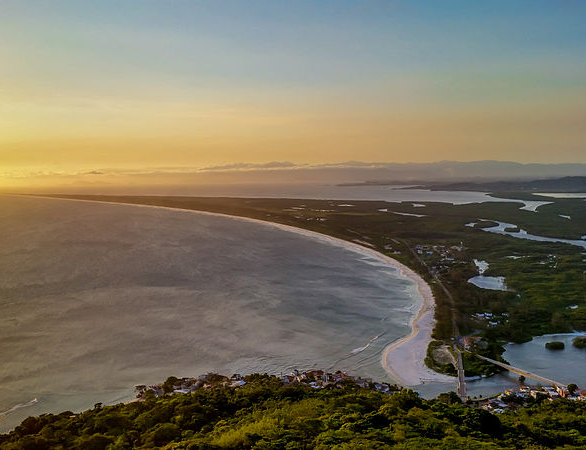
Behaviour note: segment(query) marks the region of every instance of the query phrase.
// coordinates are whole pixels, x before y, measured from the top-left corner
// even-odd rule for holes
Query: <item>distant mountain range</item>
[[[477,182],[470,181],[456,182],[416,182],[409,188],[422,188],[434,190],[461,191],[502,192],[523,192],[574,193],[586,193],[586,176],[575,176],[571,177],[552,178],[531,180],[512,180]],[[343,185],[360,186],[370,186],[397,185],[396,181],[391,182],[379,182],[349,183]]]
[[[36,173],[24,178],[12,178],[19,192],[40,191],[44,192],[107,193],[130,193],[176,195],[197,192],[196,186],[241,185],[247,184],[266,185],[310,184],[315,185],[423,185],[437,189],[441,184],[446,189],[495,191],[510,190],[560,190],[573,192],[585,190],[581,181],[586,175],[586,164],[526,164],[498,161],[482,161],[466,162],[446,161],[430,163],[396,163],[351,161],[339,163],[317,164],[301,164],[284,161],[274,161],[267,163],[243,163],[199,168],[191,167],[167,167],[143,169],[120,169],[96,168],[75,173]],[[551,185],[545,180],[563,179]],[[17,180],[22,180],[19,186]]]
[[[197,172],[197,177],[217,182],[221,180],[237,182],[279,182],[283,183],[316,182],[339,184],[358,183],[381,184],[427,184],[431,182],[490,182],[508,180],[529,180],[586,176],[586,164],[523,164],[514,162],[492,161],[482,161],[466,162],[446,161],[431,163],[375,163],[350,161],[336,164],[295,164],[288,162],[274,162],[267,164],[243,164],[205,168]]]
[[[491,161],[458,162],[454,161],[441,161],[443,162],[431,163],[385,164],[365,166],[354,166],[340,167],[335,171],[348,177],[347,183],[356,183],[355,177],[362,177],[362,182],[374,185],[389,185],[407,182],[414,184],[426,184],[443,182],[458,183],[484,183],[511,180],[521,181],[540,180],[568,177],[586,177],[586,164],[524,164],[512,162]],[[334,170],[334,166],[330,166],[329,170]]]
[[[478,191],[489,192],[502,192],[521,191],[525,192],[574,193],[586,193],[586,176],[575,176],[550,179],[542,179],[526,181],[512,181],[514,180],[491,182],[469,182],[447,183],[431,183],[425,186],[429,189]]]

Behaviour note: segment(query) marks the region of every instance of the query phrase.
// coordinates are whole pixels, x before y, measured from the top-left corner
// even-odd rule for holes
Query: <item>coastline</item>
[[[411,333],[388,345],[383,353],[381,362],[383,367],[392,379],[399,384],[405,386],[415,386],[431,382],[454,382],[456,378],[437,373],[426,367],[424,361],[434,326],[435,300],[430,287],[421,276],[407,266],[389,256],[356,243],[317,232],[289,225],[282,224],[265,220],[227,214],[191,209],[131,203],[43,196],[27,195],[27,197],[120,205],[176,211],[228,218],[276,227],[282,230],[302,235],[348,249],[366,256],[372,257],[397,270],[399,274],[413,282],[417,292],[422,298],[422,303],[418,311],[411,320]]]
[[[435,310],[435,300],[430,287],[418,274],[407,268],[411,273],[401,273],[405,276],[415,282],[417,289],[423,300],[422,304],[418,312],[413,318],[411,324],[412,331],[410,335],[403,337],[387,347],[383,354],[383,365],[391,376],[409,387],[433,382],[454,383],[457,378],[435,372],[426,366],[424,361],[427,354],[427,348],[432,339],[432,334],[435,322],[434,316]]]

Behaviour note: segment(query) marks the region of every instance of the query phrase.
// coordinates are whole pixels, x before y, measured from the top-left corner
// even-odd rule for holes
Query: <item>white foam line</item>
[[[38,403],[38,400],[39,399],[35,398],[30,401],[26,403],[22,404],[18,404],[9,409],[5,411],[0,412],[0,418],[1,418],[10,414],[22,408],[23,408],[34,405],[34,404]]]

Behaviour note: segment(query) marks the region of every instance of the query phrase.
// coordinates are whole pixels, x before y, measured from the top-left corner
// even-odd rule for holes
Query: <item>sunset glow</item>
[[[132,169],[174,166],[200,167],[241,162],[291,161],[295,163],[318,163],[347,161],[414,162],[493,159],[526,162],[585,162],[586,76],[584,16],[586,9],[581,2],[564,1],[510,2],[401,2],[376,1],[362,2],[147,2],[3,1],[0,7],[0,175],[5,186],[18,177],[42,172],[69,173],[107,168]]]

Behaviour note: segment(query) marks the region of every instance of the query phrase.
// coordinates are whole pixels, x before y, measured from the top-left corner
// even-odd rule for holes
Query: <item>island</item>
[[[553,341],[545,343],[545,347],[549,350],[562,350],[565,348],[565,344],[563,342],[559,341]]]
[[[581,349],[586,349],[586,337],[577,337],[573,339],[572,344],[575,347]]]

